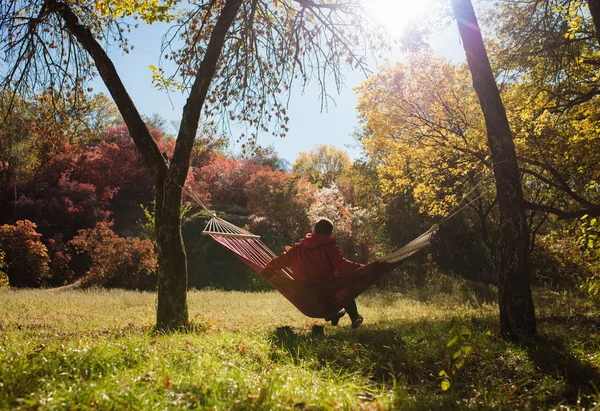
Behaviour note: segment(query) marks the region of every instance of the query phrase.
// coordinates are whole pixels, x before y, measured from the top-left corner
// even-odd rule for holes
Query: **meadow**
[[[347,316],[335,327],[303,316],[276,292],[251,293],[215,291],[190,291],[189,310],[193,325],[189,331],[170,334],[154,333],[156,294],[145,292],[93,290],[84,291],[0,290],[0,409],[83,409],[288,409],[309,410],[466,409],[470,408],[591,409],[600,402],[600,342],[597,305],[586,295],[535,289],[539,337],[527,343],[509,343],[498,337],[498,315],[493,293],[481,294],[460,286],[443,290],[427,288],[403,293],[374,290],[357,299],[365,324],[351,330]],[[470,333],[450,346],[452,324]],[[465,360],[443,391],[443,370],[449,375],[459,359]],[[471,347],[455,358],[454,354],[466,346]]]

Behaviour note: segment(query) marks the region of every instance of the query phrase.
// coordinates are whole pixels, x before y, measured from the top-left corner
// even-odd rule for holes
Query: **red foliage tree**
[[[1,251],[0,252],[0,289],[9,287],[9,280],[7,274],[3,271],[6,267],[5,258],[5,252]]]
[[[152,177],[140,159],[136,149],[123,125],[114,125],[107,128],[102,135],[104,140],[93,145],[85,145],[73,146],[71,150],[56,156],[42,166],[33,180],[24,188],[16,208],[18,218],[27,218],[37,222],[45,236],[52,237],[60,234],[65,238],[70,238],[80,229],[91,228],[98,222],[107,221],[111,214],[111,201],[118,211],[129,215],[132,208],[139,209],[139,204],[143,202],[148,203],[152,197]],[[125,217],[126,221],[137,221],[136,215],[131,218]],[[127,212],[121,209],[129,206]]]
[[[210,163],[195,171],[196,175],[194,179],[206,182],[210,194],[212,203],[216,205],[232,204],[244,207],[248,204],[248,197],[244,187],[254,174],[260,171],[267,171],[271,169],[267,165],[255,164],[252,160],[244,159],[236,159],[227,157],[221,154],[216,154]]]
[[[149,289],[153,282],[152,278],[157,268],[156,255],[151,241],[131,237],[127,238],[117,236],[108,223],[100,222],[92,229],[81,230],[69,243],[78,253],[86,253],[91,257],[92,265],[82,280],[83,286],[90,286],[94,285],[109,288]]]
[[[46,246],[40,241],[41,235],[36,230],[36,224],[28,220],[20,220],[14,225],[0,225],[0,250],[5,253],[4,260],[10,285],[16,287],[36,287],[40,285],[49,278],[49,265],[50,261]]]
[[[61,236],[57,236],[56,238],[47,239],[46,243],[50,260],[49,270],[51,278],[49,282],[53,285],[64,285],[70,283],[74,277],[74,271],[71,269],[70,264],[72,256],[67,249],[67,244],[64,243]]]
[[[297,175],[280,171],[263,171],[256,172],[245,185],[245,192],[249,200],[247,209],[254,214],[252,223],[249,227],[251,231],[264,237],[264,240],[279,251],[282,247],[300,239],[311,226],[307,214],[314,201],[316,187],[304,178]]]

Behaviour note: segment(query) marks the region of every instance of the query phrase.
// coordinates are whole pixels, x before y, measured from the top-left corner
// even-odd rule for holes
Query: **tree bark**
[[[592,16],[592,18],[595,28],[595,33],[596,37],[598,41],[600,45],[600,32],[599,28],[600,20],[600,0],[587,0],[588,7]]]
[[[225,43],[227,34],[243,0],[228,0],[223,8],[212,32],[206,52],[197,73],[184,109],[174,155],[170,165],[166,163],[136,107],[127,92],[110,58],[97,41],[88,27],[80,23],[79,19],[67,3],[56,0],[47,0],[48,10],[61,16],[67,29],[92,57],[102,78],[126,123],[129,133],[155,178],[155,196],[156,202],[155,219],[158,253],[158,297],[156,330],[174,330],[188,327],[187,290],[187,267],[185,250],[181,234],[181,221],[180,216],[182,188],[188,173],[191,153],[203,105]]]
[[[181,188],[168,180],[166,172],[159,172],[155,181],[155,229],[158,253],[158,296],[156,330],[174,330],[188,327],[187,286],[188,277],[187,273],[187,260],[181,230]]]
[[[494,166],[494,171],[500,216],[500,228],[496,262],[496,267],[499,283],[500,332],[506,339],[523,339],[536,335],[536,321],[531,290],[531,281],[528,269],[528,235],[524,200],[512,134],[495,79],[492,71],[471,0],[451,0],[475,88],[485,119],[488,142]]]

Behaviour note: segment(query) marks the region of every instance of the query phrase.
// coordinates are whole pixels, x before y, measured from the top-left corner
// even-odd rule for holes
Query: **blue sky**
[[[303,93],[301,89],[293,90],[288,109],[290,119],[289,126],[290,130],[286,138],[273,138],[269,133],[259,136],[258,143],[264,146],[272,145],[280,156],[293,163],[299,152],[309,151],[317,144],[331,144],[347,151],[353,159],[360,155],[360,150],[356,145],[353,135],[358,123],[356,110],[357,97],[353,91],[365,78],[364,73],[349,71],[345,73],[345,85],[338,96],[334,90],[329,91],[334,99],[322,112],[317,82],[308,86]],[[153,75],[147,65],[157,65],[160,57],[160,41],[164,32],[162,26],[141,26],[130,35],[131,42],[135,47],[131,53],[123,54],[117,50],[112,51],[112,58],[132,99],[142,114],[150,115],[157,113],[169,122],[179,120],[186,96],[176,92],[169,95],[152,87],[151,80]],[[465,59],[455,22],[452,22],[447,28],[431,37],[430,44],[435,54],[457,61]],[[394,50],[387,59],[391,62],[401,60],[403,55],[398,50]],[[104,85],[98,79],[92,83],[95,92],[106,92]],[[233,151],[240,149],[232,142]],[[376,73],[377,69],[375,64],[370,69]]]

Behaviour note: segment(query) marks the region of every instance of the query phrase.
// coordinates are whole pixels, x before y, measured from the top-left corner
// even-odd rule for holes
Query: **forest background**
[[[335,221],[337,239],[348,258],[365,263],[410,240],[466,202],[470,206],[443,225],[431,253],[414,258],[378,286],[412,287],[450,275],[483,284],[494,284],[493,265],[498,229],[498,213],[493,184],[487,177],[491,169],[484,123],[466,65],[435,56],[417,36],[406,47],[407,58],[401,63],[384,65],[357,89],[361,124],[355,135],[363,153],[353,161],[343,150],[320,144],[288,165],[272,148],[250,147],[246,154],[232,154],[228,134],[206,123],[197,134],[186,189],[228,220],[259,235],[276,253],[301,238],[316,217],[325,216]],[[72,93],[69,105],[59,106],[50,91],[33,98],[1,96],[0,165],[0,285],[19,287],[58,286],[81,280],[79,284],[152,290],[156,284],[153,230],[152,177],[143,164],[114,105],[102,94]],[[537,284],[597,292],[600,263],[597,216],[600,212],[598,133],[600,129],[598,107],[598,42],[586,1],[508,2],[485,9],[485,26],[489,33],[487,47],[514,135],[528,212],[532,274]],[[200,234],[208,218],[189,197],[183,227],[189,267],[189,286],[244,290],[265,289],[267,285]],[[164,120],[156,116],[146,119],[154,140],[170,158],[175,145]],[[8,110],[9,101],[19,109]]]

